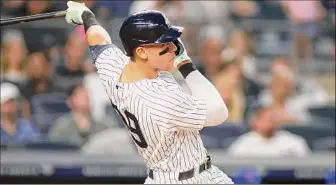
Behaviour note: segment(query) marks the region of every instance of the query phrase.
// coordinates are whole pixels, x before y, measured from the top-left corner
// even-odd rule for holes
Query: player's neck
[[[152,68],[146,63],[142,61],[138,61],[134,62],[135,61],[130,61],[128,65],[124,66],[126,67],[124,68],[120,78],[120,82],[127,83],[138,81],[144,79],[153,79],[157,78],[158,74],[158,70]]]

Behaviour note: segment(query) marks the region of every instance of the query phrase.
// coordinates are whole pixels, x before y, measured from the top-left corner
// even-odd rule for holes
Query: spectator
[[[278,116],[275,110],[269,107],[259,105],[254,107],[255,108],[249,120],[251,125],[252,131],[249,132],[241,136],[235,141],[232,144],[228,149],[228,154],[237,157],[272,157],[293,156],[302,157],[306,156],[311,152],[306,142],[303,138],[299,136],[283,130],[279,130],[280,125],[277,119]]]
[[[29,15],[33,15],[38,14],[51,12],[55,11],[54,6],[53,8],[52,4],[53,6],[52,1],[48,0],[28,0],[26,4],[26,10],[25,8],[26,13],[24,14]]]
[[[17,113],[19,108],[17,102],[20,95],[19,89],[11,83],[7,82],[1,84],[1,144],[23,144],[28,142],[32,142],[41,139],[41,136],[36,126],[29,120],[23,119],[19,117]]]
[[[295,62],[302,58],[306,59],[310,59],[313,54],[313,40],[317,37],[318,33],[318,22],[326,16],[326,12],[319,1],[312,0],[300,1],[294,1],[284,0],[281,4],[287,16],[294,26],[294,39],[295,47],[293,55],[293,61]],[[297,64],[292,63],[292,67],[296,69],[306,69],[302,67],[306,65],[304,65],[298,68]]]
[[[336,10],[336,1],[321,1],[321,4],[327,12],[328,15],[331,20],[331,21],[334,25],[335,23],[336,14],[335,16]]]
[[[204,21],[199,18],[203,18],[205,12],[202,8],[201,4],[196,1],[191,1],[169,0],[163,0],[161,1],[133,1],[133,2],[130,8],[130,14],[144,10],[157,10],[163,12],[173,24],[180,24],[184,23],[184,25],[193,18],[197,18],[199,19],[193,21]]]
[[[129,12],[130,7],[133,2],[133,0],[115,0],[113,1],[98,1],[96,2],[98,9],[98,15],[101,16],[102,12],[108,11],[107,12],[106,18],[108,16],[114,18],[127,17]]]
[[[247,78],[242,69],[242,63],[241,58],[238,58],[235,52],[232,48],[226,48],[221,55],[221,59],[223,64],[219,67],[220,71],[216,77],[213,82],[216,87],[222,96],[229,110],[229,120],[236,121],[241,121],[245,118],[247,111],[254,101],[257,101],[262,88],[261,84],[256,80],[251,78]]]
[[[284,66],[280,66],[280,67],[273,71],[272,77],[269,88],[270,88],[270,92],[271,100],[267,101],[266,105],[271,105],[278,113],[279,118],[281,123],[295,123],[306,120],[308,115],[306,115],[301,107],[303,102],[296,104],[295,108],[291,105],[290,107],[288,104],[290,102],[289,97],[294,94],[295,88],[295,80],[294,75],[289,68],[285,68]],[[264,103],[266,100],[261,97],[261,101]],[[292,111],[295,109],[296,107],[296,111]]]
[[[229,114],[228,120],[237,122],[243,120],[244,116],[245,102],[245,98],[243,86],[242,81],[243,83],[242,75],[238,73],[240,73],[239,64],[238,60],[232,59],[234,60],[225,60],[225,63],[221,66],[221,70],[217,76],[213,83],[218,90],[228,108]],[[225,54],[228,58],[229,53],[227,48]]]
[[[336,1],[321,1],[322,6],[323,6],[326,11],[326,16],[324,21],[326,28],[326,35],[332,39],[334,43],[334,48],[333,55],[335,61],[336,53],[335,45],[336,41],[335,32],[336,14]]]
[[[75,29],[69,36],[63,51],[64,52],[63,56],[65,57],[59,59],[59,61],[54,61],[55,68],[55,72],[52,78],[54,84],[56,88],[63,92],[67,92],[72,85],[82,81],[84,74],[83,68],[82,64],[85,59],[87,55],[87,44],[85,38],[81,33],[81,29]],[[82,27],[77,27],[80,28]]]
[[[0,83],[9,83],[13,85],[18,89],[19,89],[20,94],[22,94],[22,95],[19,100],[20,106],[20,108],[18,112],[18,116],[19,116],[25,119],[30,119],[31,117],[31,107],[30,103],[27,99],[25,95],[26,89],[25,91],[25,86],[26,85],[22,84],[15,83],[6,79],[1,79]]]
[[[234,21],[240,21],[244,19],[254,18],[254,17],[258,15],[259,11],[259,7],[257,3],[254,1],[238,0],[234,0],[231,6],[231,16]]]
[[[90,112],[90,108],[89,99],[88,89],[82,84],[74,84],[70,89],[68,93],[68,98],[67,102],[70,107],[71,112],[57,119],[52,125],[49,131],[49,137],[51,141],[60,141],[69,142],[76,145],[80,146],[84,144],[91,135],[103,130],[109,126],[100,122],[94,121]]]
[[[91,113],[95,121],[102,121],[105,117],[106,116],[105,111],[107,106],[110,105],[110,101],[108,97],[105,89],[102,83],[101,82],[99,77],[93,65],[92,59],[88,58],[84,63],[84,67],[85,75],[83,81],[84,84],[87,88],[89,92],[90,103],[91,107]]]
[[[16,0],[14,1],[1,1],[1,16],[5,16],[14,17],[24,16],[25,14],[24,7],[25,9],[25,1],[23,0]]]
[[[263,104],[271,106],[277,110],[280,117],[283,123],[293,123],[306,122],[311,119],[310,115],[308,111],[309,107],[327,104],[328,98],[327,93],[316,84],[306,80],[302,82],[296,78],[294,72],[290,68],[288,63],[288,59],[281,57],[274,59],[272,67],[272,77],[268,89],[261,93],[260,100]]]
[[[257,74],[256,61],[256,59],[254,55],[255,51],[254,50],[255,48],[254,43],[252,39],[245,30],[237,28],[234,28],[230,33],[228,37],[227,46],[228,47],[232,48],[235,52],[236,57],[240,60],[241,60],[242,69],[245,76],[251,78],[255,78]]]
[[[3,38],[2,46],[1,63],[1,78],[18,84],[22,84],[25,82],[26,78],[25,70],[26,64],[26,59],[28,51],[27,51],[23,34],[18,30],[6,30],[8,31],[4,33]]]
[[[281,7],[281,1],[254,1],[258,4],[259,8],[259,13],[257,17],[258,19],[271,20],[285,20],[286,18],[286,16]]]
[[[24,89],[26,98],[30,101],[34,95],[48,93],[57,92],[58,90],[54,85],[51,79],[50,79],[52,72],[52,67],[50,63],[46,57],[44,53],[35,52],[37,53],[32,53],[28,58],[28,62],[27,71],[28,81],[26,84]]]
[[[220,1],[209,1],[205,2],[199,1],[191,1],[171,0],[151,1],[145,0],[147,1],[133,1],[133,2],[130,8],[130,14],[144,10],[158,10],[164,13],[173,24],[182,25],[187,25],[190,23],[206,23],[215,24],[219,21],[227,27],[230,22],[229,14],[232,2]]]
[[[232,4],[236,2],[234,1],[199,1],[199,2],[202,6],[206,14],[206,19],[208,23],[213,24],[217,24],[220,22],[221,25],[224,25],[225,28],[229,29],[232,25],[230,17],[230,9],[232,8]]]
[[[214,26],[208,26],[203,29],[201,33],[201,45],[200,47],[201,61],[197,62],[198,67],[201,73],[207,77],[208,79],[213,80],[218,73],[220,68],[219,66],[222,64],[221,55],[225,45],[225,33],[223,29],[219,26],[212,25]]]

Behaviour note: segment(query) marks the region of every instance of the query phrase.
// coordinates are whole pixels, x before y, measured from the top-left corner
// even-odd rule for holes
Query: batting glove
[[[174,67],[176,68],[180,63],[184,61],[189,60],[191,61],[190,57],[188,55],[184,45],[181,39],[179,37],[177,40],[173,42],[176,46],[177,48],[176,53],[175,51],[176,56],[174,60]]]
[[[68,7],[67,12],[65,19],[67,23],[74,25],[81,25],[83,24],[82,15],[84,11],[88,11],[93,12],[90,9],[85,6],[85,3],[80,3],[72,1],[68,1],[67,4]]]

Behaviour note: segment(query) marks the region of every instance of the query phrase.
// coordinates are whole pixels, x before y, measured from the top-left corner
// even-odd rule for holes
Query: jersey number
[[[125,118],[121,113],[117,107],[116,105],[112,104],[112,106],[117,112],[121,117],[123,121],[128,128],[132,133],[132,138],[137,145],[142,148],[147,148],[148,146],[148,145],[141,131],[138,120],[137,119],[134,115],[126,110],[124,112],[126,119]],[[139,139],[135,138],[133,134],[137,135]],[[131,122],[131,121],[133,122],[135,127],[132,127]]]

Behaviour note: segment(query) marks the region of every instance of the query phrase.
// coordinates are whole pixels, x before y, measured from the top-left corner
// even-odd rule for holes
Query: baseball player
[[[87,39],[95,66],[112,104],[115,109],[120,115],[128,128],[131,136],[137,147],[138,152],[144,160],[148,168],[148,175],[144,184],[177,184],[182,183],[233,184],[232,180],[215,166],[213,166],[201,139],[199,131],[204,127],[218,125],[224,122],[228,116],[227,108],[220,95],[212,84],[198,71],[188,55],[180,38],[183,27],[172,26],[164,15],[157,11],[143,11],[132,15],[123,22],[119,33],[125,52],[112,44],[108,33],[97,21],[94,14],[82,3],[68,1],[66,20],[69,24],[84,25]],[[169,72],[175,68],[179,70],[191,90],[192,95],[184,92]]]

